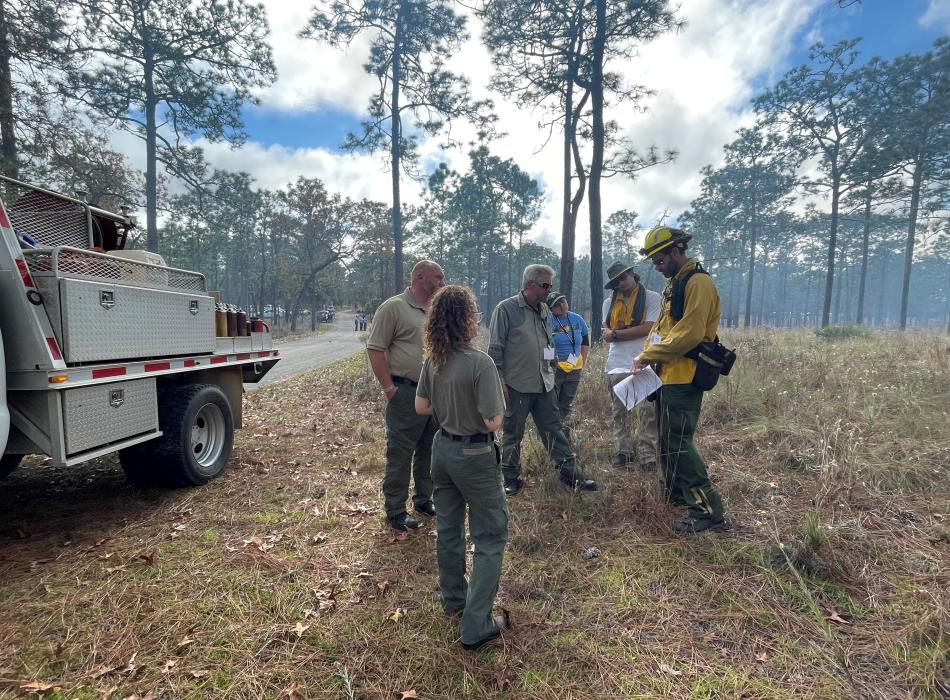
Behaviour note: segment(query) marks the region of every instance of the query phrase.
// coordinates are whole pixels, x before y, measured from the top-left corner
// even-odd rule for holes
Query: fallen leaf
[[[178,664],[178,660],[173,659],[166,661],[161,670],[163,674],[167,674]]]
[[[413,689],[402,691],[400,699],[401,700],[415,699],[418,698],[417,692]]]
[[[761,662],[767,662],[769,657],[766,651],[762,651],[761,653],[757,654],[756,655],[756,660],[760,661]]]
[[[377,587],[380,591],[380,592],[384,594],[390,585],[389,580],[384,580],[377,583]]]
[[[62,688],[54,683],[48,683],[34,682],[19,686],[20,689],[32,692],[45,692],[51,690],[58,691]]]
[[[189,672],[190,676],[196,679],[200,679],[209,676],[209,671],[198,670],[200,671],[193,671]]]
[[[401,618],[405,616],[406,612],[403,608],[397,608],[393,613],[389,615],[389,619],[397,623]]]
[[[662,663],[659,666],[659,670],[664,673],[675,676],[680,676],[684,674],[681,671],[677,670],[666,664]]]
[[[841,617],[837,611],[833,610],[832,609],[828,617],[829,620],[835,622],[848,625],[852,624],[851,622]]]
[[[294,627],[293,631],[299,639],[310,627],[310,625],[305,625],[301,622],[298,621]]]
[[[155,552],[145,554],[141,554],[138,558],[143,560],[146,566],[153,566],[155,558]]]
[[[185,636],[180,640],[176,646],[176,649],[181,649],[190,645],[194,643],[195,639]]]

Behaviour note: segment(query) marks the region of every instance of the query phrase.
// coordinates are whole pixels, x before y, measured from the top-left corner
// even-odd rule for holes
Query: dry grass
[[[529,488],[511,502],[510,539],[499,602],[512,610],[516,625],[501,647],[474,656],[459,649],[455,625],[440,615],[431,523],[406,538],[395,538],[382,523],[379,488],[384,450],[380,399],[360,358],[255,392],[247,398],[246,423],[227,476],[197,491],[138,492],[125,485],[113,460],[62,471],[40,466],[13,474],[0,499],[0,697],[23,695],[31,682],[55,698],[145,697],[338,698],[462,697],[881,698],[946,696],[950,612],[950,416],[950,344],[942,337],[909,334],[827,342],[804,333],[756,332],[732,335],[741,355],[737,372],[707,397],[700,442],[734,523],[730,531],[683,541],[669,535],[675,514],[657,502],[655,475],[609,469],[608,390],[595,358],[578,400],[578,453],[603,490],[580,498],[560,489],[535,440],[525,450]],[[580,554],[593,545],[603,553],[588,562]]]

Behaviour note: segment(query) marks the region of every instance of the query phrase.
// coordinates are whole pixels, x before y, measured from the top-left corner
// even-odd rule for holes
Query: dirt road
[[[353,331],[354,317],[353,312],[339,312],[329,330],[313,336],[275,345],[280,351],[282,358],[258,385],[250,384],[245,385],[249,391],[258,386],[269,385],[287,378],[336,361],[365,348],[364,340],[366,333]]]

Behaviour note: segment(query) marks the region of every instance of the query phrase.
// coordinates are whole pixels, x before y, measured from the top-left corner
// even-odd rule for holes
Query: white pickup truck
[[[191,486],[204,484],[222,473],[230,457],[235,429],[241,427],[243,384],[257,382],[279,359],[266,324],[255,320],[240,336],[216,337],[214,300],[201,273],[167,267],[161,257],[144,251],[124,250],[129,232],[134,225],[132,218],[93,207],[81,200],[0,176],[0,370],[0,478],[7,476],[27,454],[46,454],[55,466],[72,466],[116,451],[128,479],[139,485]]]

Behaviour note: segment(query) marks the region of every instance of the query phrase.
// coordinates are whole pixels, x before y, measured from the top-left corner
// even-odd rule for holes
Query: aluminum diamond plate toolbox
[[[61,336],[64,358],[67,363],[102,361],[194,354],[209,354],[214,351],[213,298],[203,293],[169,291],[101,282],[60,278]]]
[[[157,429],[158,421],[155,377],[63,390],[63,419],[65,435],[66,453],[71,455]]]

